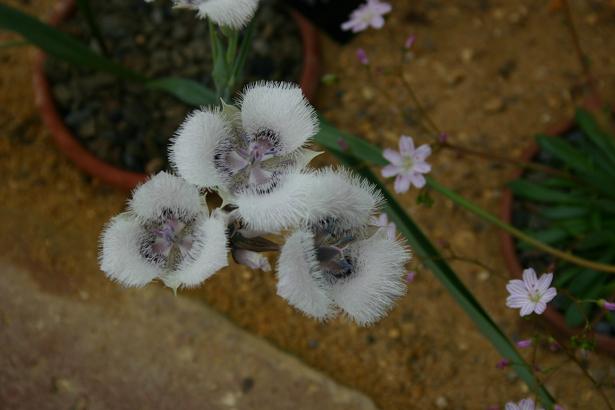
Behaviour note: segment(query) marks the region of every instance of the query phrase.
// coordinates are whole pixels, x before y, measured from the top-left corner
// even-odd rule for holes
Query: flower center
[[[321,271],[325,273],[327,280],[333,282],[337,280],[346,278],[353,273],[353,262],[349,254],[348,245],[356,238],[351,232],[338,229],[334,218],[324,218],[312,226],[312,230],[315,234],[316,258],[320,265]]]
[[[541,301],[542,295],[537,291],[530,291],[529,294],[529,298],[533,303],[537,303]]]
[[[229,178],[229,189],[235,193],[251,187],[260,192],[267,191],[274,187],[281,172],[292,163],[292,159],[280,155],[281,150],[278,136],[271,130],[264,129],[250,135],[246,135],[230,143],[223,144],[216,155],[216,164],[218,169]]]
[[[403,158],[403,162],[402,164],[403,168],[407,170],[411,170],[413,166],[413,160],[411,157],[407,156]]]
[[[192,248],[194,241],[194,237],[191,231],[189,224],[174,216],[169,216],[161,221],[152,223],[146,227],[146,236],[141,248],[143,256],[153,263],[167,268],[172,269],[181,263],[185,255],[189,253]]]

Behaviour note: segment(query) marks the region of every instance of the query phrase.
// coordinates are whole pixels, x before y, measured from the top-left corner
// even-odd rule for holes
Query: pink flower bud
[[[524,339],[526,340],[521,340],[516,343],[517,347],[522,348],[527,348],[531,346],[532,346],[532,340],[530,339]]]
[[[405,42],[404,46],[406,49],[410,49],[413,45],[415,43],[416,37],[415,35],[412,35],[408,36]]]
[[[364,65],[368,65],[369,64],[369,60],[366,52],[363,48],[359,48],[356,52],[356,56],[359,62]]]

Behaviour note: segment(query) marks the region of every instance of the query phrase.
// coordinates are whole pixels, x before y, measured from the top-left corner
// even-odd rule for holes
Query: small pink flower
[[[391,11],[392,8],[390,4],[379,0],[368,0],[366,3],[360,6],[351,13],[350,19],[341,25],[342,30],[346,31],[350,30],[355,33],[363,31],[370,27],[370,26],[376,29],[381,29],[384,25],[385,21],[383,16]]]
[[[369,63],[369,59],[366,52],[363,48],[359,48],[356,52],[356,56],[359,62],[363,65],[368,65]]]
[[[342,151],[347,151],[349,148],[349,146],[345,139],[341,138],[340,137],[337,141],[337,144]]]
[[[388,240],[396,240],[396,227],[394,223],[388,221],[388,217],[386,213],[381,213],[378,218],[372,217],[371,221],[371,225],[381,228],[386,230]]]
[[[447,142],[448,138],[448,134],[445,132],[441,132],[438,136],[438,141],[440,144],[444,144]]]
[[[521,400],[517,405],[517,403],[511,402],[506,403],[505,408],[505,410],[545,410],[541,407],[538,407],[535,403],[533,399],[529,398]]]
[[[431,148],[427,144],[422,145],[415,149],[414,143],[412,138],[408,136],[401,136],[399,143],[399,152],[389,149],[383,150],[383,156],[391,163],[382,169],[381,174],[385,177],[391,177],[396,176],[394,187],[397,193],[407,192],[412,185],[421,188],[425,186],[426,181],[423,175],[431,171],[431,165],[426,162],[426,158],[431,154]]]
[[[547,305],[557,294],[556,288],[550,287],[554,274],[550,273],[543,274],[538,280],[536,273],[531,267],[523,271],[523,280],[514,279],[508,282],[506,288],[510,294],[506,301],[506,305],[510,308],[520,308],[520,316],[526,316],[532,313],[541,314],[546,310]]]
[[[416,40],[416,36],[415,35],[412,35],[408,36],[405,42],[404,46],[406,49],[410,49],[414,44]]]
[[[556,404],[553,409],[554,410],[565,410],[563,406]]]
[[[527,348],[533,345],[531,344],[533,343],[531,339],[524,339],[526,340],[521,340],[516,343],[517,347],[522,348]]]

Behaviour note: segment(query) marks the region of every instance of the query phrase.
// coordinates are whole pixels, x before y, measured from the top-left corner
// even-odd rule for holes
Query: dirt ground
[[[435,121],[449,133],[452,142],[511,156],[520,154],[534,134],[571,115],[573,108],[571,99],[580,71],[561,13],[550,12],[547,1],[524,0],[450,1],[394,1],[394,11],[383,30],[365,32],[344,48],[324,40],[324,72],[337,75],[339,83],[321,88],[318,104],[326,116],[342,129],[354,132],[380,145],[394,147],[400,134],[413,135],[418,142],[429,142],[427,134],[419,127],[408,95],[385,67],[370,79],[355,60],[356,47],[365,47],[374,66],[389,66],[399,59],[399,49],[408,34],[417,34],[417,44],[404,69]],[[509,371],[495,368],[500,357],[429,271],[412,262],[418,273],[406,296],[386,319],[371,328],[360,328],[340,318],[324,325],[305,318],[276,296],[274,276],[233,266],[217,274],[201,289],[179,295],[199,299],[215,308],[240,326],[288,351],[341,383],[365,392],[383,409],[479,409],[528,396],[527,388]],[[35,108],[31,89],[30,48],[0,49],[0,172],[4,180],[0,193],[0,249],[13,261],[40,273],[34,278],[43,291],[88,304],[120,304],[130,295],[106,280],[97,267],[97,239],[104,222],[123,207],[127,195],[104,186],[80,173],[57,151]],[[401,201],[434,241],[449,243],[456,254],[478,259],[495,268],[495,272],[457,261],[453,265],[463,280],[511,337],[519,338],[531,335],[532,326],[504,307],[506,270],[500,253],[497,230],[433,194],[437,203],[430,209],[416,205],[414,195],[404,195]],[[606,102],[615,102],[615,10],[605,1],[572,1],[579,33]],[[512,169],[503,165],[439,152],[432,160],[434,177],[490,210],[497,212],[502,187]],[[606,408],[577,369],[565,365],[546,385],[567,409],[599,409]],[[607,384],[606,393],[615,401],[615,361],[606,355],[590,354],[590,372]],[[7,2],[45,17],[53,1]],[[561,361],[562,355],[539,351],[543,367]],[[1,33],[0,39],[14,38]]]

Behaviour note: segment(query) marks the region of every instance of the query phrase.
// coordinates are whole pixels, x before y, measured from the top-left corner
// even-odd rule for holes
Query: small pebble
[[[436,400],[435,405],[436,403],[436,407],[440,409],[444,409],[448,407],[448,400],[443,396],[439,396]]]
[[[388,331],[388,337],[392,339],[397,339],[399,338],[401,333],[399,329],[397,328],[393,328]]]
[[[498,97],[496,97],[489,100],[484,103],[483,108],[486,113],[496,113],[502,111],[504,107],[504,103],[502,99]]]

